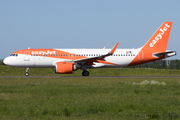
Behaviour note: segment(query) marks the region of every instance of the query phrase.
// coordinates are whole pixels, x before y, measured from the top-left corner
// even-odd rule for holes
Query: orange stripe
[[[117,64],[116,64],[108,62],[101,60],[97,60],[98,63],[108,64],[113,65],[119,65]]]
[[[25,50],[20,50],[13,53],[14,54],[26,54],[34,56],[41,56],[53,58],[59,58],[66,59],[75,60],[79,59],[88,58],[84,56],[80,56],[76,54],[62,51],[54,49],[23,49]]]

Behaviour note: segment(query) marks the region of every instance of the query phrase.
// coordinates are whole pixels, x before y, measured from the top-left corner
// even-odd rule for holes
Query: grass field
[[[129,68],[105,68],[101,69],[100,68],[96,69],[88,69],[89,73],[90,71],[90,76],[180,76],[180,70],[178,69],[149,69]],[[30,76],[82,76],[82,70],[78,70],[73,72],[73,74],[55,74],[54,70],[50,68],[30,68],[29,72]],[[3,65],[0,65],[0,76],[24,76],[26,71],[25,68],[12,67]]]
[[[96,120],[101,119],[105,120],[114,119],[130,120],[149,119],[158,119],[163,120],[180,119],[180,79],[176,78],[169,79],[163,78],[90,78],[86,77],[80,78],[63,78],[0,78],[0,119],[16,119],[20,120],[39,119],[70,119],[77,120],[88,119],[92,119]]]

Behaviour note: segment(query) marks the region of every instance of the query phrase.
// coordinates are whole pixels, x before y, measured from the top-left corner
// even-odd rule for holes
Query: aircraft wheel
[[[89,72],[87,71],[83,71],[82,74],[84,76],[89,76]]]
[[[29,76],[29,73],[27,72],[26,71],[25,76]]]

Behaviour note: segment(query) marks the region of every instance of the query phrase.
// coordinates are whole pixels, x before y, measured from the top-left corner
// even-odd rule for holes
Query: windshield
[[[16,56],[17,58],[18,54],[12,54],[9,56]]]

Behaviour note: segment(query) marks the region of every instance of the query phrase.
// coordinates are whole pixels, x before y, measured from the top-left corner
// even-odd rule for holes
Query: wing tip
[[[116,44],[109,53],[111,54],[115,54],[114,53],[119,43],[118,41]]]

